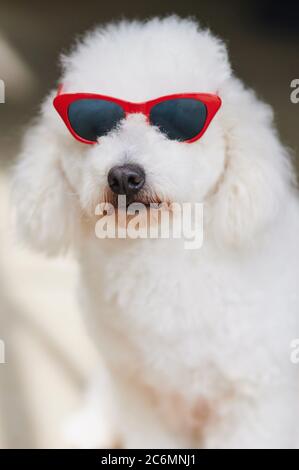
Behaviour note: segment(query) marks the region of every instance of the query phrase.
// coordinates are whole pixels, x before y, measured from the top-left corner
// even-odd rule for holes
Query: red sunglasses
[[[133,113],[141,113],[145,115],[148,123],[159,128],[169,139],[190,143],[196,141],[204,134],[213,118],[221,105],[221,100],[219,96],[212,94],[188,93],[169,95],[141,103],[135,103],[94,93],[62,93],[61,85],[53,102],[55,108],[71,133],[78,141],[88,144],[97,144],[98,139],[117,127],[121,120]]]

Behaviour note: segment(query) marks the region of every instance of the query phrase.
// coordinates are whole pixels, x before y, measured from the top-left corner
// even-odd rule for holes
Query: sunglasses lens
[[[118,123],[125,117],[125,113],[121,106],[113,102],[102,99],[80,99],[70,104],[68,111],[68,115],[69,121],[74,131],[82,138],[87,140],[96,142],[98,138],[106,134],[110,131],[115,128]]]
[[[194,98],[176,98],[163,101],[153,106],[150,113],[150,123],[160,128],[161,132],[165,133],[169,139],[173,140],[184,141],[190,140],[199,134],[203,128],[205,124],[207,116],[207,110],[204,103]]]

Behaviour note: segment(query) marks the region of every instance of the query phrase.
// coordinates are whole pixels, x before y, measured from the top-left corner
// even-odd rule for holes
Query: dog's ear
[[[270,107],[258,101],[253,92],[244,89],[243,85],[237,79],[230,79],[220,92],[223,102],[220,117],[223,125],[226,149],[226,163],[222,179],[217,191],[211,199],[210,223],[214,234],[218,241],[228,243],[234,246],[252,242],[275,218],[287,203],[287,199],[292,183],[293,174],[289,157],[281,144],[274,128],[272,111]]]
[[[59,135],[50,129],[45,116],[41,116],[39,123],[31,127],[26,133],[20,157],[15,169],[13,181],[13,198],[15,206],[16,225],[18,234],[20,238],[34,247],[51,255],[64,251],[69,247],[75,232],[74,222],[75,210],[74,198],[63,174],[59,159],[60,148],[59,143]]]

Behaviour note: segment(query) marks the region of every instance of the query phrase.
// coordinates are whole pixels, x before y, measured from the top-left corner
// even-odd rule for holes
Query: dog
[[[72,249],[80,266],[79,299],[87,326],[104,361],[91,379],[82,408],[67,427],[68,446],[99,448],[285,448],[298,446],[298,370],[290,360],[290,343],[298,335],[299,207],[295,173],[289,153],[281,144],[273,123],[273,112],[234,76],[224,43],[192,20],[172,16],[144,21],[121,21],[96,28],[77,43],[69,55],[63,56],[59,91],[53,90],[45,100],[35,123],[28,129],[14,176],[14,193],[18,234],[34,248],[52,256]],[[129,202],[145,204],[147,214],[151,203],[203,204],[203,242],[200,249],[186,250],[182,238],[100,238],[95,235],[96,207],[103,202],[118,210],[118,195],[129,196]],[[212,120],[200,138],[191,133],[182,140],[158,123],[161,109],[153,105],[184,97],[204,101],[205,123],[208,115]],[[107,106],[109,117],[118,113],[117,124],[103,130],[91,129],[83,111],[70,106],[75,97],[95,100],[95,106]],[[195,122],[184,113],[183,125],[192,126]],[[166,118],[173,119],[168,102]]]

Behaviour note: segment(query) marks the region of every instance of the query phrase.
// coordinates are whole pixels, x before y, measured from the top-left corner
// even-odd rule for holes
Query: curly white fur
[[[289,361],[289,344],[298,333],[299,207],[290,160],[273,127],[271,108],[262,103],[233,76],[224,44],[192,21],[171,17],[144,22],[123,22],[96,29],[85,37],[63,61],[62,81],[66,92],[95,92],[138,102],[173,93],[186,92],[218,93],[224,104],[202,139],[190,145],[167,140],[157,129],[148,126],[141,115],[133,115],[94,146],[83,145],[72,138],[52,106],[53,93],[45,100],[37,123],[28,131],[14,181],[18,224],[22,237],[38,249],[53,255],[72,246],[81,266],[80,297],[87,324],[106,362],[107,370],[95,374],[84,408],[69,434],[79,447],[121,446],[128,447],[295,447],[298,442],[298,369]],[[148,184],[163,200],[205,202],[205,227],[203,248],[197,251],[184,250],[182,240],[97,240],[94,234],[93,211],[106,184],[109,168],[126,161],[138,163],[145,169]]]

